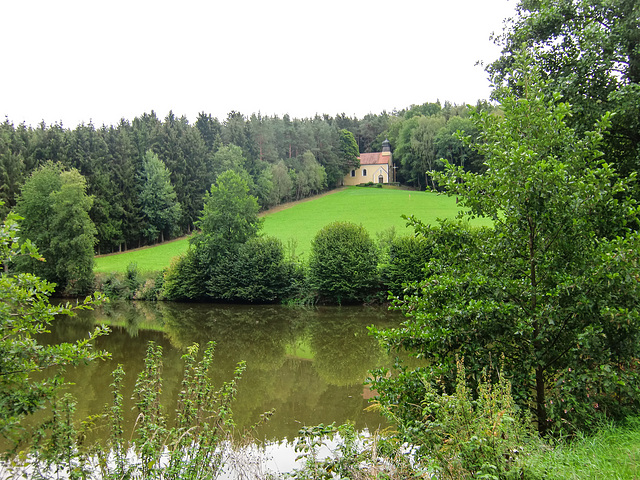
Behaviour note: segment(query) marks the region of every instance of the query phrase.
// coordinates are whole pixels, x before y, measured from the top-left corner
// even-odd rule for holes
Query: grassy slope
[[[347,221],[363,225],[374,239],[377,233],[393,227],[400,236],[413,232],[406,229],[406,222],[400,215],[414,215],[425,223],[434,223],[437,218],[453,218],[458,210],[454,198],[427,192],[421,192],[392,189],[350,187],[333,194],[308,202],[299,204],[292,208],[274,213],[266,216],[263,230],[265,234],[279,238],[286,244],[289,239],[297,239],[297,253],[305,255],[309,251],[311,241],[319,229],[334,221]]]
[[[264,219],[264,234],[279,238],[286,244],[291,240],[295,241],[297,254],[307,255],[311,241],[319,229],[334,221],[348,221],[363,225],[374,239],[377,233],[393,227],[400,236],[410,233],[406,228],[406,223],[400,215],[414,215],[425,223],[435,223],[437,218],[451,218],[455,216],[458,209],[454,198],[427,192],[420,192],[386,188],[382,189],[372,188],[349,187],[335,193],[297,204],[290,208],[266,215]],[[188,244],[186,238],[153,247],[130,251],[120,254],[96,258],[95,272],[124,272],[130,263],[136,263],[140,271],[156,271],[168,266],[172,258],[186,251]],[[477,224],[488,224],[488,221],[476,221]]]

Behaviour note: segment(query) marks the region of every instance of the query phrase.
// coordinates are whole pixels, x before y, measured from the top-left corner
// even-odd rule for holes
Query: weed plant
[[[377,372],[372,387],[384,390],[387,394],[379,397],[377,406],[383,414],[398,426],[398,440],[416,446],[416,461],[440,480],[450,479],[455,480],[471,478],[500,479],[521,478],[529,449],[536,444],[537,438],[530,430],[530,422],[521,415],[514,402],[509,381],[501,373],[495,382],[486,374],[478,381],[477,397],[473,398],[472,391],[468,386],[463,359],[458,359],[456,381],[453,393],[447,393],[437,377],[427,370],[420,370],[409,379],[407,372],[400,372],[400,377],[394,379],[381,370]],[[408,406],[406,400],[396,388],[397,382],[410,380],[416,389],[422,392],[420,404]]]
[[[162,389],[162,348],[150,342],[144,364],[144,368],[137,378],[133,395],[138,416],[131,432],[125,432],[122,386],[125,374],[121,365],[113,371],[112,389],[113,401],[101,415],[89,418],[77,425],[73,419],[75,402],[67,395],[54,402],[51,419],[37,429],[31,449],[22,452],[5,465],[5,473],[12,478],[47,479],[59,478],[80,479],[212,479],[220,476],[232,448],[251,438],[251,432],[236,432],[231,406],[236,394],[236,386],[245,367],[243,361],[237,365],[233,379],[216,389],[209,378],[213,364],[214,342],[209,342],[200,360],[198,344],[190,347],[184,357],[185,367],[174,425],[169,425],[166,413],[159,400]],[[101,444],[84,445],[87,433],[97,428],[107,428],[109,432],[107,440]],[[262,422],[270,415],[262,415]]]

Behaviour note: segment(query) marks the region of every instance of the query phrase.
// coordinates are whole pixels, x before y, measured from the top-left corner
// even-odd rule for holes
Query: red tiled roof
[[[383,156],[381,152],[374,152],[372,153],[361,153],[359,159],[360,157],[360,162],[361,166],[364,165],[374,165],[389,164],[389,156]]]

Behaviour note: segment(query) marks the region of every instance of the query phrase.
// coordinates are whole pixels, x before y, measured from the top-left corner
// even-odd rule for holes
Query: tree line
[[[225,170],[234,170],[244,177],[263,210],[287,201],[297,200],[337,186],[350,169],[358,166],[359,152],[379,151],[386,137],[395,149],[396,180],[423,189],[429,185],[424,172],[437,164],[440,157],[454,158],[456,163],[474,170],[481,169],[481,160],[454,133],[461,129],[471,135],[477,134],[470,120],[468,107],[436,102],[419,105],[390,113],[370,114],[360,119],[342,114],[334,117],[326,115],[303,119],[255,114],[248,116],[232,111],[223,121],[201,112],[194,123],[170,113],[162,120],[152,111],[128,121],[123,119],[117,125],[97,127],[91,123],[69,129],[60,124],[31,126],[23,124],[15,125],[7,118],[0,126],[0,198],[4,203],[0,213],[4,217],[16,204],[26,179],[48,162],[58,163],[67,170],[75,169],[86,181],[86,192],[94,199],[88,214],[96,229],[95,253],[102,254],[126,250],[191,232],[203,206],[205,192]]]

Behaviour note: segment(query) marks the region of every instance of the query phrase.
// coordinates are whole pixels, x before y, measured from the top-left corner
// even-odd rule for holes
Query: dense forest
[[[47,162],[59,163],[65,169],[76,169],[86,180],[87,193],[94,198],[89,215],[97,230],[96,253],[110,253],[149,244],[191,231],[203,206],[204,194],[225,170],[234,170],[244,177],[263,210],[287,201],[300,199],[338,186],[344,175],[358,163],[357,154],[380,150],[382,141],[388,138],[393,147],[397,182],[421,189],[432,186],[425,172],[439,167],[441,157],[476,172],[483,162],[456,134],[459,129],[474,138],[478,135],[469,117],[470,107],[437,102],[418,105],[390,113],[370,114],[361,119],[340,114],[334,117],[325,115],[302,119],[254,114],[249,117],[233,110],[223,121],[201,112],[194,123],[171,112],[162,120],[153,111],[115,125],[98,127],[90,123],[67,128],[60,124],[31,126],[23,124],[15,125],[8,118],[0,126],[0,202],[0,214],[3,218],[15,205],[26,179]],[[479,109],[491,108],[487,102],[478,102]]]

